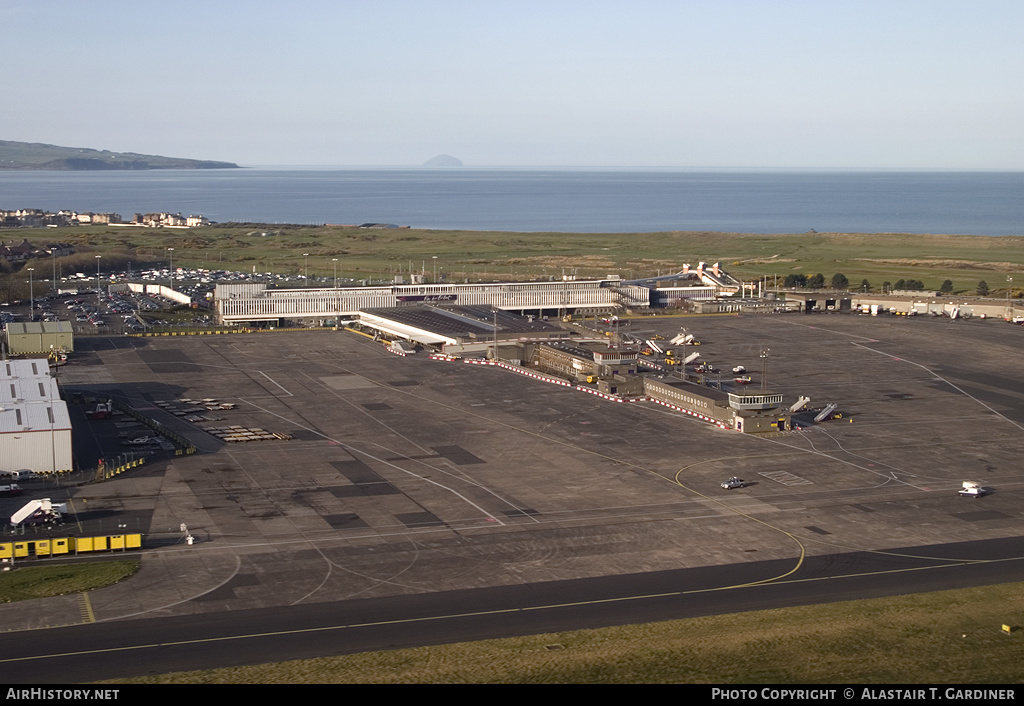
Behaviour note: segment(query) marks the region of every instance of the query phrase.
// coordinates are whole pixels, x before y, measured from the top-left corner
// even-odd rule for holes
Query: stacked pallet
[[[211,415],[210,412],[234,409],[238,406],[233,403],[224,403],[212,398],[206,398],[202,400],[194,400],[187,398],[180,398],[176,402],[156,401],[154,404],[169,413],[193,423],[222,421],[225,417],[217,415]]]
[[[286,434],[273,432],[269,432],[261,428],[245,427],[238,425],[234,425],[226,427],[205,427],[204,430],[212,435],[217,437],[226,442],[231,443],[268,440],[289,440],[293,436]]]
[[[197,409],[203,409],[211,411],[216,410],[227,410],[234,409],[238,406],[234,403],[225,403],[213,398],[204,398],[201,400],[193,400],[189,398],[181,398],[177,401],[182,404],[189,405]]]

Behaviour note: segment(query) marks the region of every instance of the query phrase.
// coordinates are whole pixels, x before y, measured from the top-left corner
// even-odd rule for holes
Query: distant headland
[[[0,140],[0,170],[38,170],[71,171],[180,169],[237,169],[239,165],[228,162],[177,158],[82,148],[65,147],[46,144]]]

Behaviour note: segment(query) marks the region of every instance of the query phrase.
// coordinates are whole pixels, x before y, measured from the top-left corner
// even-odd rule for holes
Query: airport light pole
[[[762,370],[761,389],[766,390],[767,372],[767,363],[770,352],[770,348],[763,348],[760,354],[760,358],[762,359]]]
[[[497,320],[498,308],[493,306],[492,305],[493,323],[493,351],[491,357],[492,360],[497,360],[498,342],[498,329]]]
[[[97,302],[99,302],[101,298],[100,279],[100,260],[102,256],[96,254],[97,274]]]
[[[1007,316],[1008,320],[1013,321],[1013,314],[1011,301],[1011,297],[1012,283],[1013,279],[1012,276],[1007,276],[1007,302],[1006,306],[1007,312]]]
[[[337,268],[338,258],[332,258],[334,269],[334,285],[336,301],[336,307],[335,330],[339,330],[340,326],[341,296],[338,287],[338,277]]]
[[[433,256],[432,255],[434,272],[433,281],[436,285],[437,281],[437,256]]]
[[[172,247],[166,249],[169,253],[170,260],[169,267],[169,273],[170,287],[173,291],[174,268],[173,270],[173,254],[174,248]]]
[[[686,377],[686,369],[687,347],[687,342],[685,336],[688,335],[688,330],[685,328],[681,328],[680,332],[684,337],[682,341],[682,348],[683,354],[681,360],[682,360],[681,367],[682,377],[685,381]]]
[[[34,317],[34,289],[33,276],[34,268],[28,267],[30,268],[26,268],[29,274],[30,278],[30,305],[29,320],[32,321]]]
[[[308,253],[303,253],[304,259],[304,285],[308,286]]]

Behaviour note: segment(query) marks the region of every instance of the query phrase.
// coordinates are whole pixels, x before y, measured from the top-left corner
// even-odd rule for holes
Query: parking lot
[[[81,337],[71,363],[61,368],[61,384],[70,392],[112,395],[191,440],[199,451],[187,456],[159,455],[144,466],[100,484],[31,487],[27,496],[69,500],[77,535],[119,528],[144,533],[154,556],[206,571],[167,612],[197,612],[716,565],[837,552],[1015,536],[1024,530],[1020,458],[1024,450],[1024,384],[1018,353],[1024,329],[995,321],[818,314],[639,319],[630,324],[635,334],[674,336],[683,325],[701,341],[701,359],[728,370],[742,363],[758,386],[783,393],[786,407],[805,394],[815,410],[833,401],[841,417],[802,430],[755,437],[728,431],[648,402],[619,403],[492,367],[390,354],[382,345],[353,333],[328,331],[143,338]],[[75,436],[88,435],[107,457],[119,437],[113,420],[76,420]],[[234,409],[192,410],[193,422],[174,412],[204,400],[234,405]],[[961,498],[957,492],[964,480],[978,481],[991,492],[980,499]],[[254,438],[226,440],[224,429],[246,429]],[[720,484],[734,475],[746,481],[744,487],[726,490]],[[185,546],[183,524],[197,543]],[[4,498],[2,512],[18,503]]]

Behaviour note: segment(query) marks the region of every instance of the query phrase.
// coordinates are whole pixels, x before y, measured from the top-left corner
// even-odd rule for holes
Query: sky
[[[1,139],[235,162],[244,166],[410,166],[447,153],[469,166],[532,166],[734,168],[1024,169],[1024,3],[1019,0],[336,0],[173,0],[165,3],[116,0],[0,0]]]

